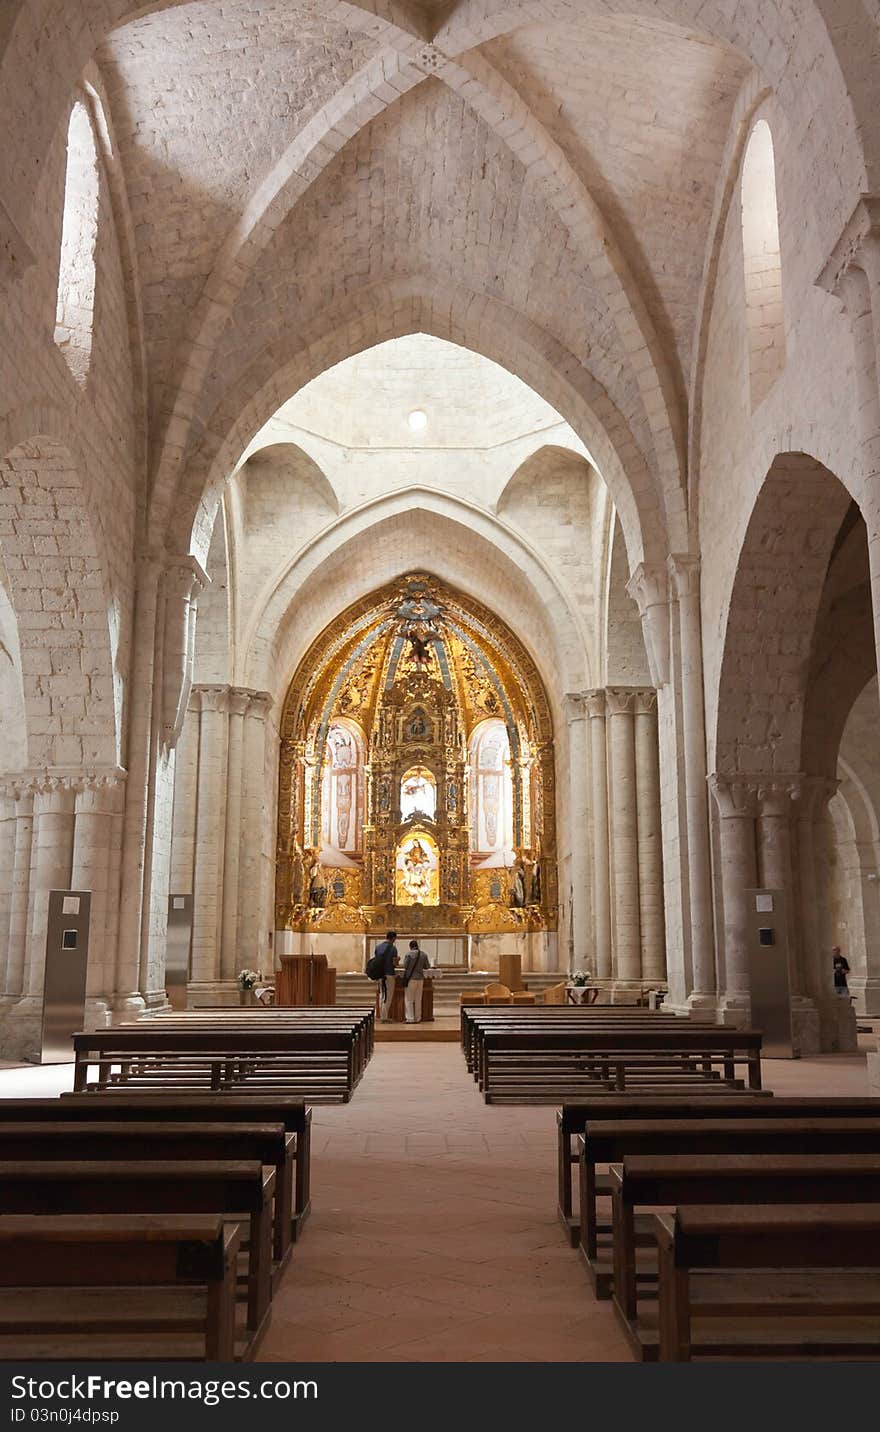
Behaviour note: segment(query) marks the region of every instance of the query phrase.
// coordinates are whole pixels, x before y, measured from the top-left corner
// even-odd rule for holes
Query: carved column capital
[[[584,720],[586,715],[586,705],[587,691],[566,693],[564,698],[567,717],[569,724]]]
[[[271,693],[267,691],[248,690],[249,701],[247,712],[248,717],[254,720],[263,721],[269,716],[274,704],[274,699]]]
[[[817,284],[847,305],[847,280],[855,269],[861,269],[875,281],[880,277],[880,195],[862,194],[817,279]]]
[[[606,693],[604,688],[597,688],[584,693],[586,714],[591,719],[605,719],[606,713]]]
[[[122,788],[127,778],[126,770],[115,767],[101,767],[86,769],[48,767],[29,769],[0,777],[0,795],[16,801],[31,796],[46,796],[69,793],[76,796],[84,792],[98,792]]]
[[[193,688],[193,695],[197,695],[201,712],[226,713],[230,710],[230,702],[231,688],[226,685],[206,685],[197,686]]]
[[[608,687],[605,692],[606,700],[606,708],[608,716],[633,715],[635,711],[637,691],[635,688],[614,687]]]
[[[731,776],[714,773],[707,777],[709,788],[716,802],[721,819],[753,818],[757,816],[759,803],[758,794],[759,782],[756,778],[741,776]]]
[[[774,776],[759,779],[757,791],[761,817],[777,818],[791,816],[795,802],[801,798],[802,774],[798,774]]]
[[[665,686],[669,680],[670,669],[669,652],[669,621],[668,606],[669,590],[667,569],[663,564],[642,562],[635,569],[626,585],[627,592],[636,603],[641,617],[651,678],[655,686]]]
[[[804,776],[801,780],[796,812],[798,820],[813,820],[820,816],[823,810],[837,792],[841,784],[840,780],[819,776]]]
[[[657,711],[657,692],[652,688],[641,688],[634,693],[634,709],[636,715],[651,715]]]
[[[244,717],[249,708],[251,696],[251,692],[246,688],[229,687],[228,710],[230,715]]]
[[[699,557],[691,554],[671,554],[667,559],[667,569],[673,585],[676,597],[680,601],[699,596],[701,563]]]

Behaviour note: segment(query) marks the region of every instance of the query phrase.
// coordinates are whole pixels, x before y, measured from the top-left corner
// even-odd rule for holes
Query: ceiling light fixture
[[[414,432],[421,432],[427,427],[428,421],[427,415],[423,410],[417,409],[412,411],[408,414],[407,421],[409,428]]]

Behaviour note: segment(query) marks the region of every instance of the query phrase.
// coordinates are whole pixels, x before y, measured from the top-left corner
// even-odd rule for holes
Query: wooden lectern
[[[276,976],[275,989],[275,1006],[336,1005],[336,969],[328,966],[327,957],[319,954],[304,956],[281,956],[281,969]]]
[[[405,1023],[405,995],[402,979],[396,978],[389,1014],[389,1022]],[[424,979],[421,1018],[421,1022],[434,1022],[433,1002],[434,984],[433,980],[429,977]],[[380,1008],[381,982],[376,982],[376,1017],[379,1018]]]

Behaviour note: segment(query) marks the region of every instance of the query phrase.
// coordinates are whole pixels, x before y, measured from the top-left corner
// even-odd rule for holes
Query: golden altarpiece
[[[523,935],[537,936],[545,957],[534,957],[535,939],[526,941],[524,967],[554,966],[548,943],[556,928],[557,894],[553,731],[546,695],[533,662],[506,624],[471,600],[429,576],[410,575],[348,609],[314,642],[292,681],[282,713],[277,851],[276,928],[310,937],[302,951],[326,949],[340,968],[362,968],[365,938],[395,927],[402,936],[440,937],[464,951],[476,945],[524,949]]]

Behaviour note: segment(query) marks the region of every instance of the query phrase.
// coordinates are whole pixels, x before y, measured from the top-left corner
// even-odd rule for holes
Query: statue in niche
[[[412,715],[407,725],[406,733],[407,739],[417,741],[425,740],[429,734],[429,729],[427,720],[425,714],[421,709],[417,709]]]
[[[299,845],[295,842],[291,866],[292,870],[291,889],[292,900],[295,905],[302,903],[304,892],[304,858],[303,853]]]
[[[522,859],[518,858],[511,870],[509,893],[510,907],[520,909],[526,908],[526,889],[524,864]]]
[[[408,893],[415,901],[423,903],[430,894],[430,859],[423,845],[417,838],[407,851],[403,859],[404,877],[404,885]]]
[[[530,903],[533,905],[540,905],[541,901],[541,873],[540,858],[536,858],[533,865],[531,876]]]
[[[317,857],[317,851],[307,852],[311,857],[311,862],[309,868],[309,905],[313,908],[324,908],[327,892],[326,881],[323,870]]]

